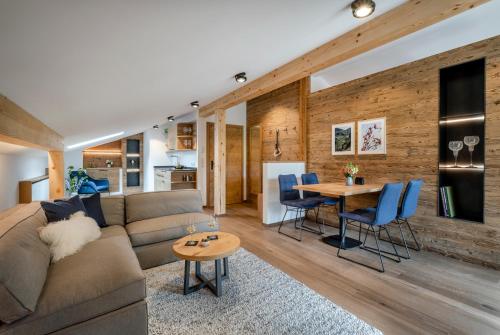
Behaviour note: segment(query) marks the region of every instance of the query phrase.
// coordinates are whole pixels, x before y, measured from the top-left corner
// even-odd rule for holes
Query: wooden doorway
[[[226,127],[226,204],[235,204],[243,202],[243,178],[244,132],[243,126],[237,125],[228,125]],[[207,125],[207,196],[207,206],[213,207],[214,201],[214,173],[213,169],[214,165],[214,124],[209,122]]]
[[[247,145],[248,149],[247,168],[248,200],[256,206],[258,202],[258,197],[262,190],[262,133],[260,125],[256,125],[248,128],[248,138]]]

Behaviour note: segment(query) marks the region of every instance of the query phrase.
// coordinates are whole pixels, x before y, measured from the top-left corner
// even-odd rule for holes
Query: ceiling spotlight
[[[240,83],[243,83],[247,81],[246,73],[245,72],[241,72],[241,73],[236,74],[234,77],[236,81],[236,82]]]
[[[353,14],[354,18],[363,18],[367,17],[373,13],[375,9],[376,3],[372,0],[356,0],[351,3],[351,7]]]
[[[200,105],[199,106],[199,101],[194,101],[190,103],[191,107],[196,108],[194,109],[198,109]]]
[[[175,120],[174,116],[170,116],[166,119],[170,122],[173,122]]]
[[[159,125],[155,125],[154,124],[153,129],[159,129]]]

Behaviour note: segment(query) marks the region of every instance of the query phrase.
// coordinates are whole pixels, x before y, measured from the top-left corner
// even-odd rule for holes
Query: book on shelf
[[[447,217],[452,218],[456,216],[456,214],[453,197],[452,187],[450,186],[442,186],[444,187],[440,187],[440,193],[443,211],[444,216]]]
[[[446,193],[446,197],[448,206],[449,216],[450,217],[452,218],[456,216],[455,208],[454,203],[452,188],[451,186],[446,186],[445,189]]]
[[[444,187],[440,187],[440,194],[442,207],[443,213],[444,216],[446,217],[450,216],[448,214],[448,208],[446,200],[446,192]]]

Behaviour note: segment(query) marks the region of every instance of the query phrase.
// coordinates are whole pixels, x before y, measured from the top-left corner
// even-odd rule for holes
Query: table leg
[[[216,280],[215,288],[215,292],[214,292],[216,295],[218,297],[222,295],[222,276],[221,261],[222,260],[218,259],[216,260],[215,261],[215,276],[216,274],[215,282]]]
[[[335,235],[327,236],[322,239],[324,242],[332,246],[339,248],[342,246],[342,249],[348,249],[356,247],[362,244],[357,240],[353,239],[346,236],[347,226],[346,220],[339,216],[339,234]],[[339,207],[337,212],[341,213],[345,211],[345,203],[346,201],[344,196],[340,196],[338,204]]]
[[[226,257],[224,258],[223,259],[223,263],[224,273],[222,277],[224,279],[229,277],[229,271],[228,258]]]
[[[186,295],[190,293],[189,285],[190,273],[190,261],[187,261],[186,259],[185,263],[184,280],[184,295]]]
[[[201,262],[195,262],[195,272],[196,278],[201,282],[190,287],[190,261],[185,261],[184,282],[184,295],[190,294],[199,290],[206,287],[208,288],[219,298],[222,294],[222,281],[229,276],[229,269],[228,258],[226,258],[215,260],[215,279],[209,279],[201,273]]]

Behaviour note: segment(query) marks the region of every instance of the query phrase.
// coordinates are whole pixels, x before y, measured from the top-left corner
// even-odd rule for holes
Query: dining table
[[[338,212],[340,213],[345,212],[346,202],[346,198],[350,196],[380,192],[383,188],[384,184],[374,183],[359,185],[357,184],[349,185],[339,182],[332,183],[325,183],[301,185],[297,185],[292,188],[304,191],[316,192],[322,195],[338,199]],[[359,240],[353,239],[346,236],[347,223],[346,219],[339,216],[339,234],[327,236],[322,239],[327,244],[334,246],[338,248],[347,249],[353,248],[358,246],[362,243]]]

